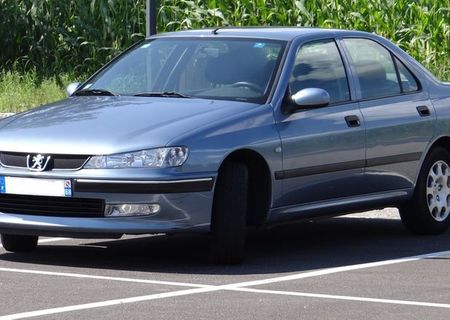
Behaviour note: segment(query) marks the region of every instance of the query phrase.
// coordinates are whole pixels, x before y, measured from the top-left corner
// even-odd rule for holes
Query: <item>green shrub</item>
[[[450,80],[450,4],[448,0],[351,0],[252,0],[223,1],[215,0],[204,1],[198,0],[166,0],[161,2],[159,17],[159,30],[172,30],[226,25],[243,26],[296,26],[353,29],[377,33],[390,39],[422,63],[440,78]]]
[[[0,112],[20,112],[36,106],[63,99],[66,95],[61,81],[65,84],[69,83],[73,77],[66,75],[61,75],[58,80],[56,77],[52,77],[45,79],[40,79],[35,71],[31,71],[24,74],[8,71],[0,75]]]
[[[144,1],[135,0],[107,1],[85,0],[69,0],[65,1],[55,0],[0,0],[0,19],[2,27],[0,31],[0,42],[2,46],[2,53],[0,57],[0,65],[5,69],[13,69],[21,71],[37,70],[39,75],[50,76],[66,73],[82,74],[91,73],[114,56],[121,50],[143,37],[139,30],[145,30],[145,18]]]
[[[160,0],[160,8],[158,14],[158,29],[162,31],[219,26],[254,26],[258,25],[275,26],[315,26],[329,28],[343,28],[363,30],[380,34],[392,40],[442,78],[450,80],[450,5],[448,0],[254,0]],[[0,66],[2,70],[37,71],[40,76],[57,76],[61,73],[82,74],[91,73],[122,50],[143,37],[145,30],[145,0],[15,0],[0,0],[0,40],[2,51],[0,58]]]

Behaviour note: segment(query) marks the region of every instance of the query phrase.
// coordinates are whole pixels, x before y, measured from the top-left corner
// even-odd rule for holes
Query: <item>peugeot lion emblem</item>
[[[27,158],[27,165],[28,169],[32,171],[36,171],[40,172],[45,170],[50,160],[51,156],[47,156],[40,154],[36,154],[38,155],[28,155]]]

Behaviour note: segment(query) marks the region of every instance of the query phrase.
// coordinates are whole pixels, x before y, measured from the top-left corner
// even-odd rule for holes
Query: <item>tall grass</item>
[[[0,112],[18,112],[26,110],[30,108],[51,102],[65,98],[65,91],[62,87],[61,82],[66,83],[70,82],[73,76],[61,75],[58,80],[54,77],[50,77],[42,80],[34,70],[23,74],[8,71],[0,75]]]
[[[313,26],[329,28],[343,28],[363,30],[380,34],[391,39],[442,78],[450,80],[450,4],[448,0],[232,0],[160,0],[160,8],[158,14],[158,29],[162,31],[219,26],[254,26],[258,25],[271,26]],[[0,0],[0,42],[2,50],[0,57],[0,69],[5,70],[15,69],[20,71],[37,70],[39,76],[57,76],[61,73],[83,74],[91,73],[122,50],[145,35],[145,0],[4,0]]]
[[[235,1],[217,0],[166,0],[162,0],[159,16],[159,29],[170,31],[179,29],[196,28],[207,26],[254,26],[258,25],[271,26],[299,26],[333,28],[353,29],[377,33],[390,39],[422,63],[439,77],[450,81],[450,0],[302,0],[239,0]]]
[[[145,5],[143,0],[69,0],[65,1],[57,0],[0,0],[0,42],[2,50],[0,57],[0,65],[3,69],[13,69],[21,71],[37,70],[39,76],[52,76],[67,72],[75,74],[83,74],[92,72],[114,56],[121,50],[144,36],[142,32],[145,28]]]

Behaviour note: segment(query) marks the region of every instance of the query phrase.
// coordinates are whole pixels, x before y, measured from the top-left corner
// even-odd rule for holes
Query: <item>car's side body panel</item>
[[[251,150],[262,156],[265,160],[269,169],[271,177],[275,177],[275,172],[282,170],[282,154],[280,137],[276,126],[274,122],[272,105],[264,105],[250,108],[225,120],[219,119],[220,125],[215,122],[203,127],[188,132],[173,139],[169,144],[176,145],[182,143],[190,146],[190,158],[180,170],[187,172],[196,172],[205,170],[217,172],[224,160],[235,152],[246,150]],[[275,207],[280,205],[280,201],[283,193],[282,182],[272,178],[270,205]]]
[[[364,184],[363,177],[365,158],[365,135],[364,122],[357,127],[349,127],[346,122],[345,117],[355,115],[362,119],[357,103],[349,103],[344,105],[308,110],[287,115],[285,119],[278,124],[283,146],[283,170],[276,173],[275,178],[284,181],[284,195],[282,201],[283,206],[301,203],[306,203],[344,197],[360,193]]]
[[[347,48],[343,42],[343,50],[347,52],[347,62],[352,70],[356,95],[360,102],[360,106],[366,125],[366,192],[368,193],[407,188],[413,189],[415,185],[417,176],[427,149],[435,135],[436,114],[429,98],[428,90],[430,79],[422,75],[424,69],[401,50],[385,39],[374,35],[364,35],[348,34],[339,38],[342,40],[356,38],[374,41],[390,51],[391,55],[403,63],[406,67],[417,79],[420,91],[373,99],[362,100],[361,89],[359,83],[356,79],[356,71],[348,55]],[[425,114],[420,113],[421,108],[425,110]]]
[[[349,196],[355,192],[359,193],[363,184],[363,172],[365,157],[365,148],[364,125],[358,104],[351,101],[322,108],[313,108],[287,114],[284,109],[287,103],[286,99],[278,99],[275,105],[275,115],[283,146],[283,171],[276,172],[275,179],[283,181],[284,187],[283,197],[280,203],[281,207],[304,204]],[[299,53],[300,62],[302,57],[299,51],[303,46],[315,43],[330,43],[333,48],[334,32],[329,32],[317,37],[303,37],[294,39],[283,72],[283,77],[279,86],[278,97],[286,96],[286,92],[296,57]],[[350,127],[344,118],[349,116],[357,117],[360,122],[358,127]]]
[[[435,113],[426,93],[421,92],[416,94],[412,94],[361,102],[361,109],[366,125],[367,150],[366,177],[367,177],[366,192],[377,192],[407,188],[414,188],[417,172],[420,167],[422,156],[435,133]],[[430,115],[420,116],[416,108],[420,106],[427,106]]]
[[[430,94],[430,98],[435,110],[437,119],[437,123],[435,137],[450,137],[450,84],[442,83],[436,83],[430,87],[429,94]]]
[[[364,175],[360,175],[360,180],[351,180],[352,173],[359,173],[358,168],[351,171],[342,171],[335,165],[335,172],[327,172],[331,167],[319,167],[322,171],[301,180],[285,181],[285,194],[287,206],[272,209],[270,219],[275,221],[287,220],[291,217],[303,218],[378,207],[390,204],[395,205],[409,199],[412,195],[421,165],[436,134],[436,115],[432,104],[428,97],[428,87],[435,85],[430,75],[422,76],[422,68],[416,62],[395,46],[381,37],[368,34],[347,32],[336,36],[346,63],[353,99],[359,106],[365,133]],[[365,38],[378,42],[387,48],[420,79],[422,88],[420,92],[372,100],[361,100],[360,89],[346,51],[340,40],[347,37]],[[306,130],[298,135],[297,139],[305,139],[315,130],[307,127],[313,123],[305,121],[294,127],[300,132],[304,126]],[[345,112],[345,106],[333,106],[321,109],[330,116],[341,111]],[[282,131],[283,128],[283,100],[279,99],[277,120]],[[417,110],[417,106],[426,106],[430,111],[429,117],[421,117]],[[318,110],[299,111],[294,117],[308,119],[307,114]],[[289,197],[289,191],[302,189],[311,191]],[[312,169],[314,163],[321,163],[324,159],[310,161],[308,168]],[[296,45],[301,45],[308,42],[310,38],[301,38]],[[301,159],[309,157],[305,151],[295,159]],[[340,180],[342,174],[348,180],[341,184],[335,182]],[[335,181],[324,179],[323,176],[338,177]],[[336,192],[327,194],[327,188],[335,188]],[[296,148],[304,148],[306,144],[298,143]],[[342,148],[333,155],[338,159]],[[322,128],[319,132],[327,133],[327,129]],[[315,148],[320,149],[321,144],[316,144]],[[289,166],[287,157],[284,162]],[[355,154],[354,161],[359,158]],[[345,190],[340,189],[344,186]]]

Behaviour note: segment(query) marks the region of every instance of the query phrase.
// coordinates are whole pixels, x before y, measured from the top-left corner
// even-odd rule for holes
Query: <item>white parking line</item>
[[[248,288],[239,288],[235,289],[230,289],[233,291],[246,292],[278,295],[293,296],[327,299],[342,300],[364,302],[382,303],[387,304],[405,305],[427,307],[446,308],[450,309],[450,304],[446,304],[425,302],[402,300],[396,300],[386,299],[370,298],[350,296],[333,295],[323,294],[296,292],[284,291],[268,290]]]
[[[43,243],[54,242],[67,240],[71,240],[71,238],[45,238],[47,239],[42,239],[37,242],[39,243]],[[0,248],[3,248],[2,244],[0,242]]]
[[[450,250],[403,258],[381,261],[327,269],[290,275],[286,276],[252,281],[241,282],[232,284],[213,286],[192,284],[188,283],[184,283],[185,286],[202,286],[196,288],[184,290],[179,290],[166,293],[161,293],[129,298],[109,300],[85,304],[47,309],[8,315],[4,316],[0,316],[0,320],[10,320],[28,318],[45,315],[110,306],[131,303],[147,301],[180,296],[224,290],[265,293],[305,296],[319,298],[359,301],[408,305],[449,308],[446,304],[396,300],[367,298],[361,297],[339,296],[315,294],[252,289],[243,287],[260,285],[302,279],[343,272],[396,264],[401,263],[433,258],[450,255]],[[60,273],[30,270],[1,268],[0,271],[51,275],[106,280],[132,282],[143,281],[154,284],[166,284],[171,283],[150,280],[146,280],[85,275],[66,273]],[[174,281],[173,285],[181,285]]]
[[[357,270],[370,268],[414,261],[439,257],[450,255],[450,250],[448,251],[444,251],[420,255],[409,257],[375,262],[359,264],[347,266],[331,268],[316,271],[306,272],[285,276],[266,279],[243,282],[235,284],[227,285],[222,287],[236,288],[254,286],[263,285],[268,284],[302,279],[326,275],[344,272]]]
[[[112,281],[126,282],[146,284],[151,284],[173,286],[183,287],[200,288],[208,288],[215,287],[217,286],[198,284],[178,282],[164,281],[130,278],[116,277],[89,275],[76,273],[54,272],[38,270],[34,270],[11,268],[0,268],[0,272],[7,272],[16,273],[31,274],[44,275],[49,276],[62,277],[79,278]]]
[[[28,318],[74,311],[90,309],[102,307],[112,306],[122,304],[134,303],[139,302],[180,296],[194,294],[202,293],[212,291],[216,291],[216,289],[206,288],[197,288],[193,289],[189,289],[174,291],[166,293],[161,293],[143,296],[121,299],[110,300],[106,301],[83,304],[78,305],[54,308],[20,313],[4,316],[0,316],[0,320],[12,320]]]
[[[141,302],[174,297],[217,291],[221,290],[222,286],[213,286],[209,287],[174,291],[166,293],[161,293],[149,295],[121,299],[117,299],[91,303],[62,307],[26,312],[4,316],[0,316],[0,320],[12,320],[29,318],[41,316],[90,309],[132,303]],[[306,297],[328,299],[353,301],[402,305],[443,308],[450,308],[450,304],[445,304],[422,302],[415,301],[395,300],[369,298],[349,296],[344,296],[320,294],[293,292],[267,290],[263,290],[247,288],[237,288],[233,289],[226,289],[234,291],[257,293],[284,295]]]
[[[175,286],[183,286],[195,288],[210,288],[231,289],[275,283],[280,282],[296,280],[314,277],[343,272],[389,265],[426,259],[450,255],[450,250],[448,251],[444,251],[409,257],[375,262],[340,267],[330,268],[308,272],[303,272],[286,276],[258,280],[222,285],[210,285],[190,283],[152,280],[134,278],[114,277],[91,275],[76,273],[56,272],[40,270],[36,270],[13,268],[0,268],[0,272],[6,272],[30,274],[37,274],[51,276],[78,278],[94,279],[101,280],[139,283],[156,284]]]

